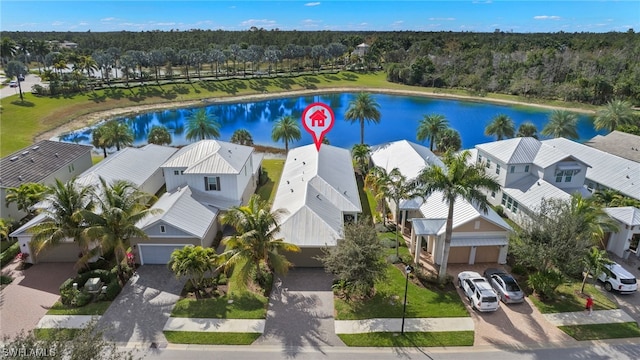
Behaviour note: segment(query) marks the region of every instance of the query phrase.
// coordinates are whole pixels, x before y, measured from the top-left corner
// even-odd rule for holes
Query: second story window
[[[529,165],[525,165],[525,169],[524,172],[527,173],[529,172]]]
[[[567,170],[564,172],[565,180],[563,181],[567,182],[571,182],[572,178],[573,172],[572,170]]]
[[[220,191],[220,177],[205,177],[205,190],[210,191]]]
[[[500,170],[501,168],[499,164],[496,164],[496,174],[500,174]]]
[[[490,168],[491,166],[491,160],[487,158],[486,163],[486,168]]]
[[[515,166],[510,166],[510,173],[514,173],[515,171]]]

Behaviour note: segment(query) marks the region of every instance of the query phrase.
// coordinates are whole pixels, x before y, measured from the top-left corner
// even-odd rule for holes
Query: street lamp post
[[[413,268],[409,265],[408,264],[405,268],[406,278],[405,287],[404,300],[403,309],[402,320],[401,329],[401,333],[404,334],[405,317],[407,300],[408,283],[408,279],[409,275],[413,270]]]

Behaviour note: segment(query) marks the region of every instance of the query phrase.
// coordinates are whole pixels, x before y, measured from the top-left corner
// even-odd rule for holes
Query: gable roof
[[[17,187],[24,183],[35,182],[40,182],[61,168],[71,163],[75,160],[90,153],[92,148],[91,146],[47,140],[43,140],[13,153],[5,157],[0,160],[0,168],[2,172],[0,176],[0,187],[8,188],[11,187]]]
[[[184,168],[184,174],[238,174],[253,152],[255,148],[217,140],[202,140],[184,147],[178,151],[166,162],[161,166],[164,168]]]
[[[633,161],[640,163],[640,136],[618,131],[614,131],[604,136],[598,135],[586,142],[585,145],[598,149],[607,153],[611,154]]]
[[[299,246],[314,246],[335,245],[337,240],[342,236],[342,212],[358,213],[362,210],[350,153],[348,150],[324,144],[318,151],[313,144],[290,150],[284,165],[283,171],[273,203],[272,209],[285,209],[286,213],[281,220],[280,236]]]
[[[558,162],[566,160],[580,160],[561,150],[545,144],[537,139],[529,137],[514,138],[476,145],[476,148],[481,150],[506,165],[525,164],[534,164],[542,168],[546,168]]]
[[[165,162],[178,150],[176,148],[152,144],[148,144],[141,148],[127,147],[107,157],[100,162],[84,172],[77,178],[76,183],[83,186],[89,186],[98,185],[100,176],[110,184],[117,180],[125,180],[131,182],[138,187],[144,184],[160,167]]]
[[[612,208],[605,208],[604,211],[611,217],[617,220],[626,225],[633,226],[640,225],[640,209],[633,207],[616,207]]]
[[[616,190],[627,196],[640,200],[640,163],[634,162],[576,142],[563,138],[554,138],[556,139],[544,140],[543,143],[570,154],[583,162],[587,162],[590,166],[587,170],[586,174],[586,178],[602,185],[608,188]]]
[[[374,164],[383,168],[389,173],[393,168],[397,168],[409,181],[417,178],[421,170],[434,164],[443,167],[445,166],[442,161],[426,147],[406,140],[402,140],[378,145],[371,148],[371,158]]]

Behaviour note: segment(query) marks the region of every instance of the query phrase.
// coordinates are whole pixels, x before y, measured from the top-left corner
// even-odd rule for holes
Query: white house
[[[605,236],[604,244],[606,249],[620,257],[629,256],[632,252],[634,256],[640,257],[640,253],[638,250],[638,244],[640,240],[640,209],[633,207],[618,207],[614,208],[606,208],[604,209],[608,215],[619,223],[619,231],[615,233],[610,233]],[[625,254],[628,249],[630,252]]]
[[[280,231],[277,235],[286,241],[297,245],[303,250],[299,253],[288,253],[287,257],[296,267],[319,267],[323,265],[314,258],[322,254],[322,248],[335,246],[343,236],[343,227],[345,222],[356,220],[362,209],[350,152],[345,149],[323,144],[318,152],[313,144],[290,150],[284,165],[283,171],[272,206],[273,210],[280,209],[287,211],[280,221]]]

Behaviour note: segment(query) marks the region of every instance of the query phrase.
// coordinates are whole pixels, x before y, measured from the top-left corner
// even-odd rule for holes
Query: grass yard
[[[47,311],[46,315],[103,315],[109,307],[111,305],[111,301],[105,301],[90,303],[82,307],[76,308],[69,308],[64,305],[58,301]]]
[[[376,293],[370,300],[348,302],[342,299],[335,299],[336,319],[341,320],[350,320],[380,318],[398,318],[402,317],[405,282],[405,275],[393,265],[389,265],[387,272],[387,279],[376,283]],[[468,313],[458,294],[453,291],[436,291],[424,288],[409,282],[407,297],[406,318],[421,318],[432,317],[436,318],[449,317],[469,317]]]
[[[608,339],[627,338],[640,337],[640,329],[637,324],[633,322],[627,323],[617,323],[599,324],[585,325],[563,326],[559,326],[559,328],[570,336],[579,341]]]
[[[202,299],[198,300],[192,299],[182,299],[178,301],[171,314],[172,317],[201,318],[213,318],[244,319],[262,319],[266,318],[268,298],[248,291],[237,291],[232,294],[212,299]],[[230,299],[234,302],[229,303]]]
[[[258,188],[256,192],[263,200],[267,200],[270,202],[272,202],[275,195],[280,178],[283,170],[284,164],[284,160],[278,159],[264,159],[262,163],[262,167],[267,173],[268,177],[268,181],[263,185]]]
[[[474,342],[474,331],[458,331],[456,332],[408,332],[403,335],[395,333],[379,333],[347,334],[339,334],[338,336],[344,341],[347,346],[360,347],[432,347],[465,346],[472,346]]]
[[[581,281],[560,285],[556,290],[557,296],[556,300],[543,302],[535,296],[529,296],[531,300],[541,313],[549,313],[572,312],[583,311],[586,303],[586,298],[580,293],[581,285]],[[619,307],[610,300],[598,289],[593,284],[587,283],[585,287],[585,293],[591,295],[594,300],[594,310],[605,310],[616,309]]]
[[[164,334],[169,343],[190,344],[226,345],[251,345],[261,334],[259,333],[236,333],[214,332],[193,332],[171,331],[164,331]]]
[[[46,329],[34,329],[34,334],[37,339],[42,340],[70,340],[76,337],[77,335],[82,329],[76,329],[58,328]]]
[[[373,221],[375,220],[376,208],[376,203],[374,198],[370,191],[364,188],[364,182],[361,176],[356,176],[357,183],[362,210],[361,217],[367,217]]]

